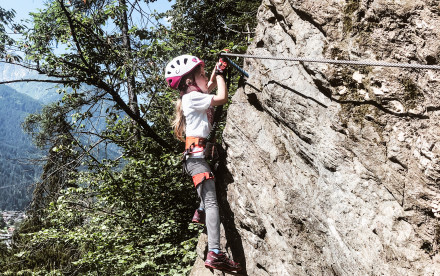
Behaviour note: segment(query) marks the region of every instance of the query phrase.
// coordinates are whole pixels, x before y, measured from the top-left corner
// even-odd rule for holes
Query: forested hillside
[[[32,143],[30,137],[23,132],[21,125],[27,115],[37,112],[41,109],[41,104],[37,101],[28,96],[24,95],[5,85],[0,85],[0,189],[0,210],[23,210],[29,202],[29,186],[37,179],[41,171],[31,160],[42,156]]]
[[[9,83],[8,86],[23,94],[25,94],[42,103],[47,104],[55,101],[60,99],[62,97],[56,91],[57,89],[56,84],[52,83],[38,82],[33,81],[31,82],[19,82]],[[43,81],[48,79],[48,77],[44,75],[40,74],[36,72],[17,65],[4,63],[0,63],[0,80],[4,81],[13,80],[19,80],[23,79],[32,80],[41,80]]]

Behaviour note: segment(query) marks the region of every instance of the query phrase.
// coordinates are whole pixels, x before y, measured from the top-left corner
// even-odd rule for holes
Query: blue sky
[[[29,13],[34,12],[44,7],[44,3],[48,0],[0,0],[0,7],[4,8],[7,10],[14,9],[16,12],[16,19],[25,19],[29,18]],[[170,2],[167,0],[159,0],[149,4],[151,10],[156,10],[160,12],[170,9],[171,5],[175,3],[175,0],[173,0]]]
[[[33,12],[37,12],[39,9],[43,9],[45,7],[45,3],[49,0],[0,0],[0,7],[9,10],[13,9],[16,13],[15,21],[19,24],[20,20],[30,19],[29,13]],[[153,11],[163,12],[171,8],[171,7],[175,2],[175,0],[167,1],[169,0],[159,0],[148,4],[149,8],[148,10],[147,4],[143,4],[143,9],[148,12]],[[20,39],[20,34],[15,34],[9,33],[10,36],[15,39]],[[163,25],[168,25],[168,22],[161,21]]]
[[[9,10],[14,9],[16,12],[16,21],[18,22],[21,20],[30,19],[29,13],[38,11],[38,9],[42,9],[46,6],[43,4],[49,1],[47,0],[0,0],[0,7],[5,8],[3,9]],[[155,11],[161,12],[165,11],[171,8],[171,7],[175,2],[175,0],[170,1],[166,0],[158,0],[154,2],[149,4],[149,9],[142,7],[146,12],[157,10]],[[14,34],[10,34],[14,39],[19,39],[18,34],[14,38]],[[56,49],[55,51],[63,52],[63,49]],[[165,24],[168,22],[162,22]],[[143,100],[139,99],[141,101]]]
[[[44,0],[18,0],[13,1],[9,0],[2,0],[0,3],[1,7],[7,10],[14,9],[16,12],[16,17],[20,19],[23,19],[28,18],[29,11],[30,12],[36,11],[39,8],[43,7]]]

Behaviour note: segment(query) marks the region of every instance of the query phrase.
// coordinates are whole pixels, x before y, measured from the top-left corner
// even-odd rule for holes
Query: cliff
[[[251,75],[236,93],[229,108],[224,137],[227,165],[218,176],[217,185],[224,229],[223,244],[232,257],[244,265],[243,275],[440,275],[440,229],[438,209],[440,181],[440,96],[438,92],[440,72],[436,71],[377,67],[361,67],[251,59],[245,59],[244,68]],[[248,54],[299,57],[342,59],[431,64],[438,64],[440,58],[439,23],[440,6],[438,1],[400,0],[324,1],[264,0],[257,14],[259,24]],[[201,235],[198,251],[199,257],[191,275],[223,275],[203,268],[206,235]]]

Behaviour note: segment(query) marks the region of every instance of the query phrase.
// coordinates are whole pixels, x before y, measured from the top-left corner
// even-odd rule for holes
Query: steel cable
[[[251,58],[258,59],[267,59],[274,60],[293,61],[302,62],[325,63],[347,65],[371,66],[390,67],[417,69],[440,70],[440,66],[438,65],[411,64],[405,63],[392,63],[376,61],[362,61],[342,60],[324,59],[306,58],[296,57],[298,58],[290,57],[286,57],[264,56],[257,55],[239,54],[225,53],[221,53],[220,56],[233,57]]]

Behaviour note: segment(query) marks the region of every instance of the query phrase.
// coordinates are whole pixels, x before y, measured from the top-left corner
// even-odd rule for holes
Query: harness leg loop
[[[214,179],[214,176],[212,172],[203,172],[205,173],[200,173],[195,175],[192,177],[195,187],[196,187],[205,180],[210,179]]]

